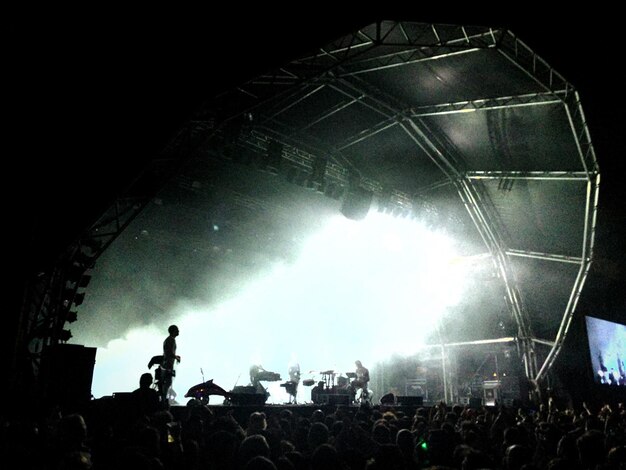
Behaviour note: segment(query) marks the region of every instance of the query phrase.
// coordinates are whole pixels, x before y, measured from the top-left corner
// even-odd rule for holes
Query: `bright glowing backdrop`
[[[408,354],[416,352],[435,332],[440,318],[448,307],[459,303],[467,284],[466,263],[461,262],[453,242],[443,234],[428,230],[414,220],[398,218],[372,210],[364,221],[353,221],[339,215],[331,217],[324,228],[304,242],[297,258],[292,263],[267,266],[263,273],[241,285],[240,294],[218,305],[183,300],[169,313],[170,322],[179,325],[178,352],[182,357],[174,384],[179,403],[185,403],[184,393],[192,386],[210,378],[227,390],[236,385],[247,385],[249,381],[248,369],[253,362],[282,375],[282,382],[265,382],[271,395],[268,403],[284,403],[289,398],[280,384],[288,379],[287,368],[291,360],[299,361],[304,378],[322,379],[318,372],[330,369],[340,372],[353,371],[356,358],[369,367],[395,353]],[[92,390],[96,398],[137,388],[140,374],[147,370],[147,362],[152,355],[160,354],[168,324],[131,329],[123,337],[98,348]],[[310,400],[310,389],[300,386],[299,402]],[[72,342],[89,345],[89,338],[78,336]],[[212,397],[211,403],[221,403],[221,397]]]

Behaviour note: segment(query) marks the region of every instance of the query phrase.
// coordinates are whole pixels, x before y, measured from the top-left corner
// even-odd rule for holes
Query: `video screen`
[[[586,324],[594,381],[599,384],[610,386],[617,386],[626,387],[626,368],[625,364],[626,356],[626,325],[592,317],[586,315]]]

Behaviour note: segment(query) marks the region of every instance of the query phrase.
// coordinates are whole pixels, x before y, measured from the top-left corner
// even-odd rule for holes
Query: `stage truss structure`
[[[454,200],[465,214],[504,287],[507,308],[516,326],[514,341],[518,344],[526,377],[536,384],[546,377],[563,346],[592,261],[600,174],[579,96],[575,88],[510,31],[490,27],[426,24],[396,21],[371,23],[210,100],[178,130],[171,142],[149,163],[140,177],[62,254],[53,270],[32,277],[26,291],[17,348],[26,348],[36,373],[47,347],[67,340],[66,325],[73,320],[71,309],[80,303],[82,281],[96,261],[166,183],[191,159],[210,158],[247,162],[338,199],[355,187],[366,189],[379,200],[379,206],[399,214],[437,211],[434,194]],[[549,311],[532,301],[532,293],[523,284],[517,262],[535,262],[568,268],[566,295],[557,301],[558,311]],[[549,326],[536,329],[537,319],[550,316]],[[542,207],[549,207],[549,218],[536,215]],[[526,231],[517,237],[519,218]],[[567,240],[559,238],[564,226],[569,232]]]

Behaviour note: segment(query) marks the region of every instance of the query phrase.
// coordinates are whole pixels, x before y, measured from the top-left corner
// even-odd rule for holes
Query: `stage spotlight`
[[[71,330],[62,329],[59,335],[59,339],[61,342],[65,342],[70,341],[68,340],[72,338]]]
[[[73,302],[76,306],[78,306],[82,304],[85,296],[85,293],[83,292],[81,293],[76,293],[74,297]]]
[[[95,266],[95,262],[96,256],[92,255],[88,255],[81,251],[80,251],[74,256],[73,260],[74,262],[83,267],[83,269],[92,268]]]
[[[91,276],[89,275],[83,275],[80,279],[78,285],[78,286],[83,288],[87,287],[91,279]]]
[[[95,253],[101,250],[102,246],[102,240],[97,238],[88,238],[81,240],[81,245],[90,249],[92,253]]]
[[[326,168],[328,160],[323,157],[316,157],[313,163],[311,177],[311,181],[320,185],[321,186],[324,182]]]
[[[295,166],[291,165],[289,165],[286,172],[285,177],[288,182],[291,183],[295,184],[298,174],[298,170]]]
[[[67,279],[70,283],[75,284],[79,287],[87,287],[91,279],[91,276],[83,274],[84,270],[80,266],[74,265],[67,271]]]
[[[232,147],[238,142],[241,135],[250,132],[253,124],[253,115],[250,113],[245,113],[231,120],[227,125],[223,127],[223,141],[226,147]],[[226,152],[228,155],[230,152]]]
[[[67,270],[67,278],[70,282],[75,283],[79,281],[84,272],[84,268],[77,264],[72,264]]]
[[[336,200],[340,200],[343,194],[343,189],[339,184],[333,183],[328,183],[324,188],[324,193],[326,196]]]
[[[366,189],[360,186],[360,176],[352,174],[349,177],[349,185],[342,204],[341,211],[346,218],[354,220],[363,220],[367,215],[369,211],[373,197],[373,192]]]
[[[271,140],[268,145],[267,152],[265,156],[264,167],[277,172],[280,168],[282,157],[283,149],[284,147],[281,143],[274,140]]]

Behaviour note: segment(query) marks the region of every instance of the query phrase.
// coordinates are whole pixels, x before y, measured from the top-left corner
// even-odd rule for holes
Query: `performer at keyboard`
[[[317,404],[321,404],[322,402],[322,397],[326,390],[325,386],[325,382],[322,380],[323,381],[318,381],[318,382],[316,386],[312,388],[311,393],[311,399],[313,403]]]
[[[294,363],[289,366],[289,367],[288,371],[290,379],[291,382],[298,383],[300,382],[301,372],[300,367],[298,363]]]
[[[357,377],[351,382],[352,392],[352,396],[355,397],[357,390],[361,389],[361,400],[366,400],[368,397],[368,383],[370,379],[369,376],[369,370],[363,366],[360,360],[355,361],[356,368],[355,372]]]
[[[249,369],[250,381],[250,385],[254,387],[257,392],[265,393],[265,388],[261,384],[261,376],[265,369],[260,365],[252,364]]]
[[[300,381],[301,374],[300,365],[296,362],[292,362],[288,368],[289,378],[289,386],[285,388],[290,395],[290,403],[296,404],[297,402],[296,398],[298,386]]]
[[[254,387],[256,393],[265,394],[267,399],[269,397],[269,393],[265,387],[261,383],[261,381],[277,381],[281,380],[280,374],[273,372],[265,370],[261,365],[255,364],[250,367],[249,371],[250,377],[250,386]]]

